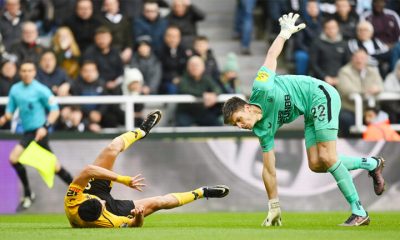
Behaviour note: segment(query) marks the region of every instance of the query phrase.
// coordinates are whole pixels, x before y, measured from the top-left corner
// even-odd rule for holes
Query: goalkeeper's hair
[[[85,201],[79,206],[78,210],[78,214],[81,219],[87,222],[92,222],[96,220],[101,216],[102,210],[102,206],[101,202],[97,199],[90,199]]]
[[[222,110],[225,124],[230,124],[231,122],[232,115],[236,112],[244,108],[245,105],[248,104],[246,101],[238,97],[233,97],[224,103]]]

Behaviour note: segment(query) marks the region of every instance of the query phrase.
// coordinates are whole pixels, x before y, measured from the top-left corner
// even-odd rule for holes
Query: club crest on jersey
[[[268,80],[269,76],[269,74],[268,73],[263,71],[259,71],[256,78],[256,81],[266,82]]]

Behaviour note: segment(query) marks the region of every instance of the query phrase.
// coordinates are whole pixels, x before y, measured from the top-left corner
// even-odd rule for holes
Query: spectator
[[[53,38],[52,45],[54,51],[56,55],[58,65],[65,71],[70,78],[74,79],[78,76],[79,72],[79,65],[81,54],[79,47],[75,39],[71,30],[67,27],[61,27],[57,29],[57,30]]]
[[[40,55],[45,51],[44,47],[40,43],[38,37],[38,31],[35,23],[31,22],[24,22],[22,26],[22,39],[18,42],[14,43],[11,47],[9,51],[11,55],[12,55],[16,58],[18,63],[24,62],[25,60],[29,60],[34,61],[36,65],[39,60]]]
[[[166,29],[168,25],[168,22],[166,18],[160,16],[159,10],[159,6],[156,0],[151,1],[146,1],[143,6],[143,12],[141,16],[134,20],[133,28],[134,30],[134,36],[137,40],[142,36],[146,35],[151,37],[152,41],[152,48],[155,53],[159,56],[162,49],[163,43],[163,37],[165,33]]]
[[[16,63],[8,60],[1,64],[0,81],[0,96],[8,96],[10,90],[13,84],[17,83],[17,68]],[[0,105],[0,115],[3,115],[5,112],[5,107]],[[0,128],[1,129],[10,129],[10,124],[8,123],[1,127]]]
[[[143,84],[143,76],[139,69],[135,68],[125,68],[124,71],[124,80],[122,88],[123,95],[128,96],[134,96],[141,95],[144,93]],[[144,118],[143,114],[144,104],[140,104],[136,103],[134,106],[135,115],[134,118],[134,126],[138,126],[142,123]],[[122,111],[125,111],[125,106],[122,106]]]
[[[365,115],[365,121],[367,128],[363,134],[363,139],[366,141],[378,141],[382,140],[389,141],[400,141],[400,135],[391,127],[390,122],[388,118],[388,114],[382,111],[380,111],[376,108],[368,108],[365,112],[364,117]]]
[[[145,35],[140,37],[137,41],[137,50],[130,62],[130,67],[138,68],[143,76],[144,83],[142,83],[142,92],[144,95],[153,94],[157,94],[161,81],[162,72],[161,63],[152,50],[151,45],[151,40],[150,36]]]
[[[42,55],[40,59],[38,72],[37,73],[37,78],[39,82],[40,82],[52,90],[53,94],[57,96],[65,96],[69,95],[70,85],[70,80],[64,70],[59,67],[57,67],[57,63],[55,53],[50,50],[46,50]]]
[[[128,63],[132,56],[132,37],[131,20],[127,18],[127,17],[120,13],[119,0],[104,0],[103,5],[103,12],[100,18],[100,23],[110,29],[111,33],[113,37],[112,46],[116,48],[120,53],[121,58],[124,63]]]
[[[220,110],[217,105],[217,95],[221,93],[221,91],[217,84],[210,78],[204,74],[205,70],[205,65],[203,60],[197,56],[193,56],[188,60],[187,67],[187,71],[183,76],[178,86],[179,92],[181,94],[190,94],[194,96],[203,98],[203,103],[195,104],[179,104],[177,108],[176,121],[177,126],[190,126],[194,124],[201,126],[217,126],[221,125],[221,121],[219,120]]]
[[[294,41],[294,50],[295,48],[294,57],[296,69],[296,74],[300,75],[304,75],[308,74],[309,68],[310,51],[310,47],[314,39],[318,38],[322,31],[322,18],[319,11],[319,3],[315,0],[308,0],[306,6],[306,13],[304,16],[304,22],[307,26],[303,31],[299,31],[295,36]]]
[[[64,25],[70,28],[73,33],[76,40],[80,48],[81,52],[84,52],[88,46],[92,44],[94,39],[95,31],[100,25],[100,22],[94,17],[93,12],[93,4],[91,0],[77,0],[75,11],[75,13],[67,19]]]
[[[80,75],[76,81],[72,84],[71,89],[71,94],[75,96],[98,96],[105,95],[106,93],[103,82],[99,77],[99,73],[95,62],[91,61],[87,61],[82,64],[80,71]],[[81,105],[81,110],[83,111],[84,117],[88,119],[88,126],[87,130],[94,132],[101,132],[101,125],[102,118],[107,110],[107,105],[91,104],[86,105]]]
[[[365,20],[358,23],[357,28],[357,38],[353,39],[348,42],[348,46],[351,53],[355,52],[359,49],[362,49],[366,51],[370,57],[369,60],[369,64],[374,66],[378,66],[380,70],[381,75],[385,76],[389,70],[390,60],[390,52],[388,46],[380,41],[379,39],[373,37],[374,30],[372,24]]]
[[[205,19],[205,13],[192,4],[190,0],[172,0],[172,8],[170,13],[168,17],[169,25],[178,26],[181,32],[182,36],[182,43],[186,48],[190,48],[193,44],[193,40],[197,34],[197,22]]]
[[[164,94],[177,94],[177,88],[178,78],[182,76],[186,66],[187,57],[188,55],[185,49],[181,44],[181,34],[179,28],[174,26],[169,26],[166,31],[165,37],[164,38],[165,44],[162,51],[160,59],[162,64],[162,79],[159,93]]]
[[[57,27],[62,26],[62,25],[70,16],[73,11],[74,13],[74,8],[76,4],[76,0],[52,0],[52,1],[54,8],[54,16],[56,16],[54,19],[54,25]]]
[[[222,69],[222,73],[219,84],[223,93],[229,94],[238,93],[240,92],[240,88],[239,84],[240,82],[238,78],[239,66],[237,61],[237,57],[234,53],[230,53],[227,55],[227,59],[225,64]]]
[[[384,92],[391,92],[400,93],[400,61],[398,61],[396,65],[394,70],[386,76],[384,83]],[[386,101],[382,103],[382,109],[384,109],[389,115],[390,122],[395,123],[400,123],[400,101],[398,100],[396,101]]]
[[[291,5],[289,1],[285,0],[275,0],[273,1],[266,1],[267,5],[268,13],[269,17],[271,20],[271,32],[272,34],[271,39],[275,38],[275,36],[279,34],[280,29],[279,18],[283,15],[281,14],[287,13],[291,11]]]
[[[329,19],[324,21],[323,26],[323,32],[320,37],[314,40],[311,47],[310,55],[310,59],[311,69],[313,76],[326,82],[334,86],[337,84],[337,75],[340,68],[347,63],[348,56],[347,47],[347,43],[343,40],[342,36],[339,31],[339,27],[337,21],[333,19]]]
[[[360,16],[367,11],[370,11],[372,8],[372,0],[357,0],[356,3],[355,7],[354,7],[358,15]]]
[[[194,41],[193,47],[194,49],[194,54],[200,56],[203,60],[205,64],[205,72],[204,74],[212,79],[215,83],[219,84],[220,82],[220,72],[219,70],[217,61],[214,55],[212,50],[209,45],[209,41],[207,37],[205,36],[197,36]]]
[[[22,0],[21,2],[21,6],[22,10],[26,15],[27,20],[37,23],[39,35],[43,35],[49,32],[51,29],[53,25],[55,17],[54,12],[54,6],[52,1],[48,0]]]
[[[22,22],[26,19],[22,11],[21,12],[20,0],[6,0],[5,6],[5,10],[1,16],[0,21],[0,32],[2,36],[2,40],[4,45],[7,50],[9,50],[12,44],[17,40],[21,39],[22,27]]]
[[[372,11],[368,11],[363,14],[362,18],[372,23],[374,30],[374,37],[377,38],[386,44],[391,48],[399,41],[400,31],[400,20],[398,14],[392,10],[385,8],[385,0],[373,0],[372,4],[373,6]]]
[[[335,4],[336,8],[336,12],[331,16],[338,22],[341,34],[342,34],[344,40],[347,40],[355,38],[356,32],[356,27],[359,20],[359,17],[356,12],[352,10],[349,0],[336,0]]]
[[[85,52],[83,56],[83,61],[90,60],[95,62],[98,68],[101,77],[105,82],[105,86],[109,94],[114,95],[121,95],[121,90],[120,86],[122,82],[123,64],[117,49],[111,46],[112,41],[112,37],[111,32],[107,27],[102,27],[97,28],[95,35],[95,44],[90,46]]]
[[[79,106],[64,106],[61,111],[59,120],[55,126],[55,130],[68,131],[83,132],[86,130],[86,126],[84,122],[83,114]]]
[[[133,19],[138,18],[142,12],[143,6],[143,0],[120,0],[121,10],[123,15],[127,16],[128,18]]]
[[[253,11],[256,4],[256,0],[239,0],[236,4],[235,16],[234,23],[234,38],[240,38],[240,42],[241,48],[240,52],[244,55],[251,55],[250,49],[250,45],[252,36],[253,28]]]
[[[369,66],[368,64],[368,54],[363,50],[354,51],[350,62],[340,69],[338,79],[337,89],[342,98],[342,107],[339,118],[340,124],[340,129],[345,137],[350,135],[349,127],[355,124],[355,109],[354,102],[348,97],[353,93],[358,93],[364,96],[375,96],[383,90],[383,82],[377,67]]]

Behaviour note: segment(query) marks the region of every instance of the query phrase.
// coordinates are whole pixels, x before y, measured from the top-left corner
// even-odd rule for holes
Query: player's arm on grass
[[[262,176],[267,193],[269,200],[268,205],[269,209],[268,214],[266,218],[262,224],[262,226],[282,226],[281,219],[281,213],[279,201],[278,196],[277,182],[275,162],[275,155],[273,149],[267,152],[263,152],[263,167]]]
[[[133,177],[129,176],[121,176],[114,172],[104,168],[94,165],[87,165],[80,173],[77,177],[75,177],[72,183],[81,187],[85,188],[91,178],[107,180],[114,181],[125,185],[129,187],[139,191],[143,191],[141,188],[145,186],[144,182],[143,184],[144,178],[139,174]]]
[[[279,19],[280,27],[281,25],[281,30],[278,36],[273,42],[268,50],[266,58],[263,65],[270,70],[274,72],[276,71],[277,64],[277,60],[282,51],[285,41],[289,39],[292,34],[304,29],[307,26],[303,23],[299,25],[295,26],[295,23],[299,16],[298,14],[289,13],[288,15],[284,15]]]

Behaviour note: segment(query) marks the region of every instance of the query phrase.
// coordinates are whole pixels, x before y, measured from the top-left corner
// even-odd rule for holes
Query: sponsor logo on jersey
[[[256,78],[256,81],[264,82],[268,82],[267,81],[269,77],[269,74],[267,72],[263,71],[259,71]]]
[[[278,124],[281,125],[284,123],[287,123],[290,118],[292,106],[291,98],[290,95],[285,95],[284,98],[285,102],[284,107],[284,109],[279,111],[278,114]]]

